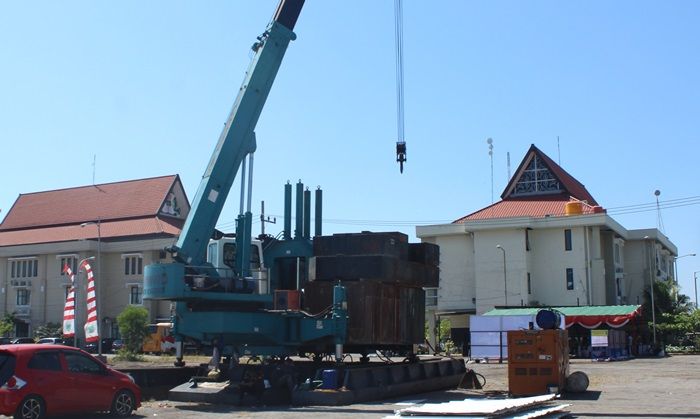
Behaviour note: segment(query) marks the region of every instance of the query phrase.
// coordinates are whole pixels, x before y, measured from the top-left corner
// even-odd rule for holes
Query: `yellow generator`
[[[568,351],[568,334],[566,330],[554,329],[556,330],[528,330],[508,331],[508,368],[509,392],[514,396],[526,396],[551,393],[561,393],[565,387],[569,364]]]

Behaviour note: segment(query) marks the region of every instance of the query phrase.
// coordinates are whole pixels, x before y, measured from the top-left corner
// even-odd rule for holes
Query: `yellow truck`
[[[172,329],[172,323],[169,322],[165,323],[149,324],[149,333],[143,342],[142,352],[146,353],[163,354],[163,353],[170,354],[175,353],[175,340],[171,333]]]

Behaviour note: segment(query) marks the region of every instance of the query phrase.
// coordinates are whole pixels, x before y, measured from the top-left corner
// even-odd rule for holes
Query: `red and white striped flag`
[[[71,285],[66,300],[64,308],[63,325],[63,337],[73,337],[75,334],[75,299],[74,278],[75,276],[68,264],[64,264],[63,272],[71,279]]]
[[[97,306],[95,288],[95,283],[93,273],[91,267],[87,261],[84,261],[81,266],[86,271],[88,280],[87,295],[87,311],[88,311],[86,324],[84,325],[85,330],[86,342],[94,342],[99,339],[97,315]]]

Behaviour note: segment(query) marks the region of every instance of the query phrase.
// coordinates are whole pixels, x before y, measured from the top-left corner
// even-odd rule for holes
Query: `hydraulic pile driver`
[[[341,286],[335,287],[332,307],[324,314],[314,316],[301,311],[273,310],[273,294],[260,291],[250,267],[251,251],[259,248],[251,242],[252,214],[250,208],[252,180],[248,180],[247,210],[243,212],[246,160],[252,176],[253,154],[256,148],[255,127],[289,43],[296,38],[293,30],[303,5],[304,0],[281,0],[272,21],[253,45],[254,56],[195,196],[189,213],[177,243],[169,250],[175,262],[146,265],[144,276],[144,299],[175,301],[173,331],[177,340],[176,351],[178,364],[182,364],[184,339],[219,347],[222,356],[233,357],[246,354],[283,356],[298,353],[302,350],[314,351],[316,342],[332,340],[335,344],[337,358],[342,356],[347,321],[345,289]],[[241,167],[241,213],[238,218],[236,240],[230,243],[229,253],[222,256],[231,260],[223,266],[216,264],[219,255],[207,254],[211,238],[227,240],[217,236],[215,226],[235,178]],[[275,242],[273,246],[278,253],[292,257],[310,246],[309,241],[300,236]],[[215,243],[211,250],[217,250]]]

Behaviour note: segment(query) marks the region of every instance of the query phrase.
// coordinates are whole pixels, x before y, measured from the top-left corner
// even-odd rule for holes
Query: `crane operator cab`
[[[232,237],[225,237],[217,240],[210,240],[207,250],[207,262],[211,263],[216,270],[224,282],[229,281],[236,281],[228,284],[234,292],[244,292],[256,294],[269,294],[268,273],[263,260],[262,243],[257,240],[252,240],[250,252],[250,276],[241,278],[241,274],[235,270],[235,264],[237,249],[236,239]]]

